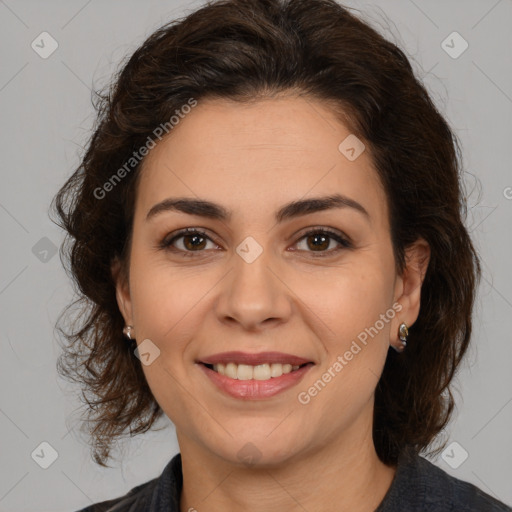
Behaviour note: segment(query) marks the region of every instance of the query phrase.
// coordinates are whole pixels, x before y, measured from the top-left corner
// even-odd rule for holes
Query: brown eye
[[[200,235],[192,235],[188,234],[183,236],[182,235],[183,240],[183,244],[187,250],[191,250],[202,249],[206,246],[206,238]]]
[[[300,246],[299,250],[304,252],[319,253],[313,256],[319,256],[330,255],[338,252],[344,248],[348,248],[352,247],[351,243],[336,232],[333,232],[324,228],[311,230],[304,234],[299,240],[297,244],[303,243],[302,249]],[[305,244],[300,241],[304,240]]]
[[[307,239],[307,244],[309,248],[315,251],[318,250],[327,249],[330,244],[330,237],[326,236],[323,234],[317,233],[319,234],[308,235],[306,239]]]
[[[208,241],[212,244],[214,248],[219,247],[203,232],[196,229],[187,229],[177,232],[171,238],[167,237],[158,245],[162,249],[166,249],[171,251],[180,252],[184,254],[196,252],[203,252],[207,247]]]

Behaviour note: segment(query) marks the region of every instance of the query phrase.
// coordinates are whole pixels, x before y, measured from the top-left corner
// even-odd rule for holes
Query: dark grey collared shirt
[[[421,456],[406,451],[399,459],[394,480],[382,502],[374,512],[512,512],[512,508],[485,493],[474,485],[455,478],[451,476]],[[125,495],[115,499],[94,504],[77,512],[180,512],[179,502],[182,485],[181,456],[178,452],[169,462],[159,477],[133,488]]]

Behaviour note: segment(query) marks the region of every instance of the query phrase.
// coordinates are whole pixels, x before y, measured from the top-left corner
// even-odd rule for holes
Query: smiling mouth
[[[225,364],[213,364],[201,363],[209,369],[234,380],[258,380],[262,381],[280,377],[283,375],[294,372],[305,366],[312,365],[314,363],[305,363],[301,365],[297,365],[274,363],[270,363],[255,365],[239,364],[232,362]]]

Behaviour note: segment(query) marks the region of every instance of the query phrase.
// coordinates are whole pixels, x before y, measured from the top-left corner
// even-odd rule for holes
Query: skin
[[[176,427],[184,478],[180,509],[184,512],[192,507],[199,511],[373,511],[383,499],[396,472],[378,459],[372,439],[374,393],[390,345],[399,346],[398,329],[402,321],[411,327],[419,314],[421,286],[430,255],[428,244],[421,239],[407,249],[407,270],[397,276],[391,244],[387,200],[367,150],[351,162],[337,148],[351,132],[319,101],[290,95],[267,99],[248,105],[222,100],[203,100],[147,155],[137,192],[128,279],[122,279],[117,262],[113,267],[119,307],[127,324],[133,325],[138,344],[149,338],[161,354],[143,370],[156,400]],[[240,400],[223,395],[193,362],[208,355],[231,350],[252,352],[279,351],[304,357],[317,363],[298,385],[266,400]],[[307,390],[348,349],[357,336],[398,303],[402,308],[306,406],[298,402],[297,393]],[[328,195],[339,192],[364,205],[370,219],[350,207],[316,212],[276,224],[273,213],[289,201]],[[153,205],[169,197],[203,198],[220,204],[233,212],[230,221],[221,221],[167,210],[146,222],[146,214]],[[345,249],[333,239],[321,249],[327,257],[315,257],[314,237],[304,238],[302,233],[311,227],[329,227],[348,237],[354,246]],[[209,237],[198,252],[182,238],[174,241],[175,253],[157,246],[169,234],[185,227],[203,228]],[[236,247],[249,235],[264,249],[250,265],[236,253]],[[259,458],[249,465],[239,461],[238,452],[249,442],[257,448]],[[192,257],[182,257],[187,248]]]

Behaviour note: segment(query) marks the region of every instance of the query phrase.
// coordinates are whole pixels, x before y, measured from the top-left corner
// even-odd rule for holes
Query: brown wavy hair
[[[68,234],[61,248],[61,259],[74,283],[79,297],[63,311],[56,324],[66,340],[56,366],[61,375],[81,385],[95,462],[107,468],[113,442],[129,432],[130,437],[148,430],[164,413],[153,396],[132,347],[121,334],[124,322],[116,300],[112,263],[118,260],[127,276],[136,187],[144,159],[114,185],[103,200],[97,192],[151,136],[152,132],[191,99],[220,98],[245,103],[292,92],[330,105],[339,118],[366,145],[387,195],[396,270],[403,273],[405,248],[421,236],[430,244],[431,255],[421,292],[421,306],[418,319],[410,329],[407,351],[399,355],[390,349],[375,395],[373,438],[378,455],[385,464],[394,464],[406,445],[419,452],[427,449],[449,420],[455,404],[449,385],[471,339],[473,305],[481,271],[479,259],[463,222],[466,212],[460,148],[457,138],[416,76],[403,50],[333,0],[224,0],[208,3],[183,18],[169,22],[151,34],[124,64],[104,92],[95,92],[96,123],[79,165],[52,201],[52,212]],[[63,327],[62,320],[73,312],[74,321]]]

